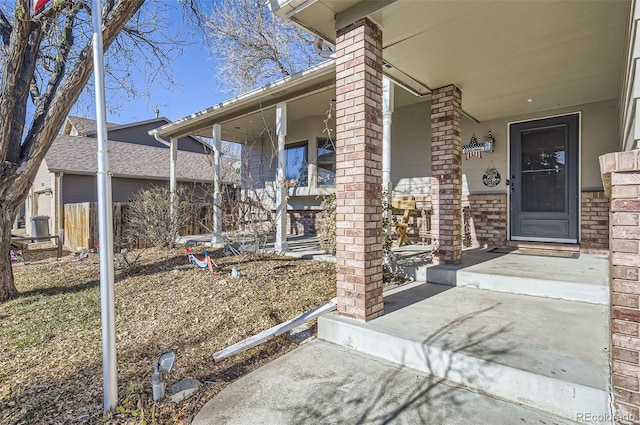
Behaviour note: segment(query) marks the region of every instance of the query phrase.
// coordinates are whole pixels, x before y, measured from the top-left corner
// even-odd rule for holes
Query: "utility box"
[[[31,217],[31,236],[38,237],[46,237],[50,236],[49,227],[49,216],[43,215],[35,216]]]

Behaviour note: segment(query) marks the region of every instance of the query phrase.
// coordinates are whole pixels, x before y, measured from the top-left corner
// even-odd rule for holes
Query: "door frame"
[[[582,147],[582,111],[578,111],[555,114],[506,122],[507,146],[507,176],[511,177],[511,125],[536,121],[573,115],[578,115],[578,120],[577,133],[578,138],[577,143],[578,154],[577,163],[577,217],[577,237],[576,241],[567,239],[568,240],[543,238],[529,238],[525,239],[519,238],[513,239],[511,235],[511,193],[510,186],[507,186],[507,240],[510,241],[527,242],[525,241],[536,242],[565,243],[580,244],[581,240],[581,202],[582,184],[581,180],[582,174],[582,156],[583,152]]]

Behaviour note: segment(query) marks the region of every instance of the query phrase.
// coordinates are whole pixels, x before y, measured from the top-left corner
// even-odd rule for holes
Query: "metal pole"
[[[100,271],[103,368],[104,411],[112,410],[116,407],[118,399],[117,388],[117,369],[115,335],[114,276],[113,247],[112,199],[111,182],[109,174],[106,122],[106,115],[103,52],[101,5],[100,0],[92,0],[92,9],[93,35],[92,37],[96,101],[97,140],[98,144],[97,154],[98,158],[97,187],[98,201],[99,231],[99,249]]]

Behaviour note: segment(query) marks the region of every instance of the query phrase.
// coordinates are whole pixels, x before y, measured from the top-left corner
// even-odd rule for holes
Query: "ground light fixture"
[[[165,394],[165,381],[164,372],[171,372],[175,364],[176,356],[174,352],[163,352],[159,358],[151,378],[153,395],[153,400],[157,401],[163,398]]]

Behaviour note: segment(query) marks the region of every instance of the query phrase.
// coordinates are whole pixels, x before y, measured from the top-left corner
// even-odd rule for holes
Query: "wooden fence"
[[[99,240],[98,227],[98,212],[97,203],[64,204],[64,247],[71,250],[75,250],[81,247],[94,248]],[[212,204],[207,204],[196,205],[195,212],[190,217],[180,233],[182,235],[189,235],[207,233],[211,232],[212,226]],[[114,244],[117,249],[119,241],[125,241],[129,230],[128,217],[130,207],[130,203],[113,203],[113,222]],[[138,243],[138,247],[144,247],[143,243]]]

